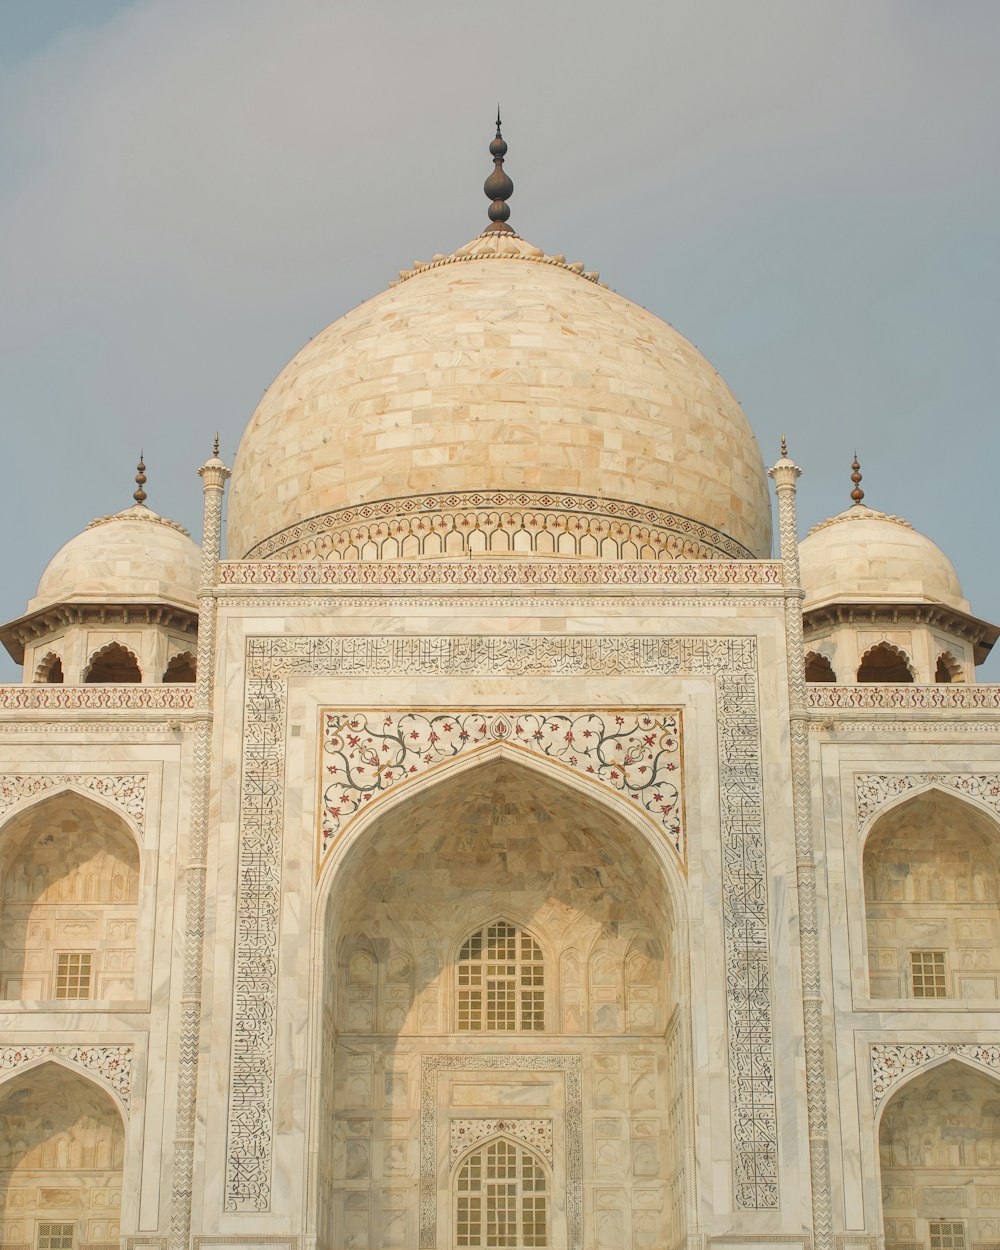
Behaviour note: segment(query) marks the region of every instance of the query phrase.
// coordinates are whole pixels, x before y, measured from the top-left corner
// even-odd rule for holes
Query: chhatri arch
[[[447,1132],[484,1131],[492,1119],[517,1121],[513,1137],[499,1128],[486,1136],[534,1148],[527,1125],[553,1118],[552,1111],[535,1105],[533,1115],[511,1115],[511,1105],[476,1104],[463,1116],[447,1100],[462,1081],[483,1087],[479,1063],[515,1065],[494,1077],[508,1088],[519,1080],[519,1099],[544,1080],[554,1049],[566,1070],[553,1078],[577,1089],[572,1132],[557,1124],[553,1156],[545,1163],[567,1205],[554,1213],[548,1245],[577,1245],[582,1212],[573,1210],[601,1152],[616,1152],[620,1146],[590,1137],[597,1101],[590,1075],[579,1081],[582,1052],[620,1047],[604,1090],[605,1125],[615,1119],[650,1132],[661,1106],[674,1106],[673,1137],[661,1118],[655,1143],[626,1139],[624,1145],[644,1195],[665,1187],[670,1168],[681,1209],[669,1215],[688,1226],[693,1208],[693,1112],[690,1095],[690,994],[685,891],[675,853],[651,819],[608,790],[507,744],[499,744],[440,768],[362,813],[331,852],[320,877],[314,906],[311,1046],[310,1159],[317,1162],[306,1192],[344,1202],[341,1208],[306,1212],[323,1245],[352,1234],[352,1217],[367,1237],[379,1235],[373,1223],[407,1216],[376,1207],[393,1198],[375,1194],[378,1166],[406,1169],[398,1143],[353,1139],[341,1128],[341,1175],[331,1163],[335,1144],[323,1141],[323,1125],[379,1119],[364,1088],[374,1071],[355,1079],[345,1068],[364,1068],[363,1047],[379,1053],[385,1081],[401,1080],[402,1097],[413,1116],[420,1082],[419,1153],[406,1182],[420,1190],[420,1243],[428,1234],[455,1239],[453,1185],[461,1162],[453,1156],[446,1177],[428,1174],[422,1160],[448,1149]],[[625,856],[670,918],[652,915],[640,889],[626,905],[637,912],[633,933],[610,940],[601,930],[618,923],[590,913],[580,890],[554,901],[558,917],[544,915],[555,873],[542,862],[533,867],[534,882],[512,890],[512,879],[494,880],[498,862],[485,857],[478,875],[440,885],[431,903],[435,917],[450,916],[460,886],[464,910],[439,928],[433,958],[394,935],[392,914],[410,887],[419,887],[420,869],[404,859],[417,853],[434,822],[471,820],[482,834],[482,794],[463,807],[459,794],[479,787],[513,798],[514,844],[526,829],[517,823],[552,810],[558,839],[576,823],[588,826],[581,838],[595,856],[603,847],[608,864]],[[506,1030],[461,1031],[455,1015],[456,957],[464,939],[496,921],[538,940],[545,954],[546,1027],[535,1034]],[[599,1015],[598,997],[625,998],[627,960],[658,982],[631,991],[655,998],[656,1028],[620,1041],[621,1018]],[[370,922],[375,910],[365,893],[388,846],[403,890],[380,896],[390,916],[386,925],[358,940],[359,917]],[[411,995],[405,1021],[385,1032],[382,1000],[372,1009],[373,994]],[[658,1076],[627,1075],[628,1063],[643,1064],[670,1071],[671,1095],[653,1089]],[[362,1019],[373,1019],[374,1035],[346,1019],[357,997],[364,1001]],[[345,1021],[352,1057],[337,1056],[337,1020]],[[396,1224],[391,1234],[417,1245],[418,1229]],[[456,859],[457,838],[436,851],[443,863]],[[584,967],[580,984],[568,984],[565,971],[574,962]],[[619,977],[616,986],[592,983],[596,967],[598,979]],[[664,1229],[650,1225],[647,1237],[663,1241]],[[506,842],[502,857],[516,857],[520,848]],[[351,983],[359,948],[361,984]],[[388,969],[373,969],[380,951]],[[589,927],[590,940],[577,950]]]

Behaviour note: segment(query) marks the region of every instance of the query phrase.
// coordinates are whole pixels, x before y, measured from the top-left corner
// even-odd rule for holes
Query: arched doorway
[[[1000,994],[1000,845],[996,821],[963,799],[935,788],[910,798],[884,814],[874,823],[865,845],[863,862],[871,994],[873,998],[966,999],[996,999]]]
[[[495,759],[457,773],[395,806],[370,826],[336,871],[326,905],[318,1230],[320,1247],[543,1246],[566,1250],[597,1240],[653,1250],[679,1245],[684,1241],[689,1140],[684,1093],[687,1060],[685,945],[668,876],[638,829],[596,797],[511,759]],[[468,1172],[491,1161],[478,1146],[496,1142],[495,1176]],[[477,1232],[461,1213],[477,1204],[484,1227]],[[544,1192],[544,1219],[532,1215],[534,1198]]]
[[[43,799],[10,818],[0,834],[0,998],[24,1000],[130,1000],[134,998],[139,867],[139,848],[125,820],[103,805],[69,790]]]
[[[0,1088],[0,1205],[3,1242],[35,1250],[91,1250],[118,1243],[125,1131],[115,1100],[92,1081],[56,1062],[48,1062],[7,1080]]]
[[[914,1078],[899,1089],[884,1108],[878,1135],[886,1250],[972,1250],[977,1245],[996,1242],[1000,1220],[1000,1081],[959,1061],[949,1061]]]

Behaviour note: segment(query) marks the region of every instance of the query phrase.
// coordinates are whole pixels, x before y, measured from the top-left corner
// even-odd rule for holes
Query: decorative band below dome
[[[753,553],[732,538],[699,521],[662,510],[615,499],[539,492],[476,491],[387,499],[332,511],[308,518],[256,544],[244,558],[252,560],[313,561],[367,561],[404,560],[471,555],[631,560],[727,560],[755,558]]]

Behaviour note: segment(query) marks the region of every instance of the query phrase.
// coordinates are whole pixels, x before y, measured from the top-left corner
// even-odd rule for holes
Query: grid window
[[[72,1250],[74,1239],[74,1224],[70,1222],[39,1222],[37,1227],[36,1250]]]
[[[92,954],[88,952],[65,952],[57,954],[56,980],[56,999],[81,999],[90,997],[92,966]]]
[[[930,1250],[965,1250],[966,1246],[965,1231],[965,1225],[963,1221],[944,1220],[929,1220]]]
[[[544,1029],[544,970],[541,951],[534,939],[506,921],[497,921],[487,926],[467,939],[460,952],[458,966],[458,1030],[540,1031]]]
[[[456,1209],[456,1238],[458,1247],[479,1250],[507,1250],[548,1246],[546,1175],[537,1159],[526,1149],[508,1140],[500,1139],[471,1155],[462,1166],[457,1178]]]
[[[914,997],[925,998],[946,998],[945,951],[911,951],[910,956],[912,993]]]

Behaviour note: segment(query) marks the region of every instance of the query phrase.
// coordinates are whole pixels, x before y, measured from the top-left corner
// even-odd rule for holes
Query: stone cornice
[[[939,629],[970,643],[975,648],[975,663],[982,663],[1000,635],[1000,628],[990,623],[941,604],[925,603],[845,603],[831,602],[805,609],[803,613],[803,627],[806,640],[825,630],[837,625],[894,627],[924,625]]]
[[[198,614],[188,608],[166,604],[65,602],[54,604],[16,619],[0,627],[0,640],[17,664],[23,662],[25,647],[35,640],[52,634],[66,627],[79,625],[91,627],[111,626],[156,625],[168,627],[193,636],[197,634]]]

